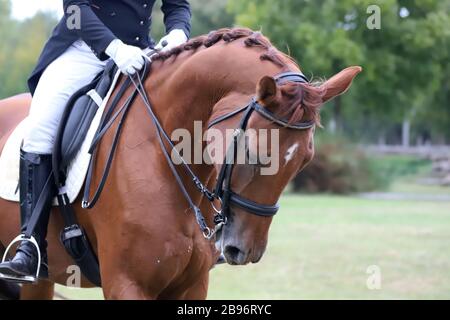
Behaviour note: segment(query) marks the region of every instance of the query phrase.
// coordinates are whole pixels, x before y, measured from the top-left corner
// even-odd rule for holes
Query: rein
[[[251,115],[255,112],[274,123],[289,129],[306,130],[316,126],[314,121],[301,122],[290,124],[287,120],[279,118],[274,114],[262,106],[253,98],[249,104],[214,120],[209,123],[208,129],[239,114],[243,113],[239,126],[233,133],[233,142],[228,148],[213,191],[209,190],[199,179],[175,147],[169,136],[162,126],[153,109],[142,81],[147,77],[150,66],[148,61],[141,75],[127,79],[116,95],[109,110],[105,115],[99,128],[94,138],[89,152],[92,154],[88,172],[82,204],[82,208],[89,209],[95,205],[102,191],[108,176],[123,124],[132,103],[138,94],[141,98],[156,128],[158,141],[168,164],[180,188],[190,207],[194,211],[196,220],[205,238],[209,240],[227,223],[231,205],[237,206],[252,214],[263,217],[273,217],[279,209],[279,204],[269,205],[263,205],[242,197],[231,190],[231,179],[234,166],[233,162],[238,146],[246,128]],[[90,188],[92,182],[93,170],[99,141],[121,114],[107,159],[99,185],[91,201],[89,200]],[[215,212],[214,221],[214,228],[209,228],[199,207],[195,204],[190,195],[170,156],[170,152],[174,152],[179,159],[186,172],[199,192],[207,198]],[[279,85],[287,82],[308,83],[308,79],[301,73],[288,72],[277,75],[275,79]],[[136,89],[113,116],[115,107],[125,91],[129,86],[131,82]],[[221,208],[217,209],[214,203],[217,199],[221,204]]]

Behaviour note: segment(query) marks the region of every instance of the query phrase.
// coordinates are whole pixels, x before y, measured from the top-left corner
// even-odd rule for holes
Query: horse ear
[[[278,90],[276,82],[274,78],[268,76],[264,76],[259,82],[257,86],[256,97],[258,102],[264,104],[262,105],[267,105],[275,99],[277,95],[277,90]]]
[[[349,89],[351,85],[353,80],[356,76],[356,75],[362,71],[362,68],[359,66],[353,66],[345,69],[335,75],[324,83],[323,85],[326,89],[326,92],[322,99],[324,103],[334,98],[335,97],[344,93]]]

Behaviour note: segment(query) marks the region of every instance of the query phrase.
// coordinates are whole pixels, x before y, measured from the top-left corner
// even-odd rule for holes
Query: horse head
[[[235,161],[229,179],[229,191],[231,195],[230,203],[226,205],[227,222],[221,233],[220,245],[228,264],[239,265],[258,262],[262,257],[267,245],[269,228],[277,209],[276,203],[287,185],[311,160],[314,154],[314,136],[315,126],[319,124],[319,109],[324,103],[345,92],[350,86],[353,79],[362,69],[356,66],[345,69],[325,82],[315,84],[304,81],[286,81],[282,83],[272,76],[264,76],[259,80],[253,100],[255,106],[251,107],[257,111],[250,114],[246,113],[223,121],[214,127],[222,130],[239,127],[245,121],[245,138],[241,138],[233,157]],[[216,172],[224,172],[225,163],[216,163]],[[239,162],[240,154],[244,154],[245,162]],[[232,142],[228,142],[226,148],[229,152]],[[224,190],[224,198],[230,198]],[[236,126],[237,119],[240,119],[240,124]],[[237,100],[227,102],[237,104]]]

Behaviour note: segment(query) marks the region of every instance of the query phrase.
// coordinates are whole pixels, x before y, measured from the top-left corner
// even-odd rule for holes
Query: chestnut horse
[[[165,159],[157,137],[156,128],[150,119],[142,99],[137,97],[127,117],[106,186],[96,206],[88,211],[82,210],[80,197],[74,205],[78,219],[86,230],[99,258],[103,291],[105,299],[203,299],[207,297],[209,272],[219,255],[213,240],[205,239],[187,202],[183,196]],[[286,118],[290,121],[319,121],[319,106],[347,90],[355,76],[361,71],[361,67],[350,67],[322,83],[293,83],[277,84],[273,77],[285,71],[300,72],[299,66],[292,59],[272,46],[269,40],[259,33],[246,29],[223,29],[195,39],[167,53],[161,53],[153,58],[151,75],[145,80],[144,85],[161,124],[169,134],[179,127],[194,132],[194,121],[202,121],[205,127],[213,120],[249,103],[253,97],[263,106],[281,118]],[[247,128],[279,129],[279,155],[279,170],[274,176],[262,176],[258,165],[237,165],[233,172],[232,187],[234,192],[257,203],[269,205],[276,203],[287,184],[313,158],[314,148],[313,139],[314,129],[293,130],[279,126],[256,113],[250,118]],[[228,222],[222,230],[222,247],[234,249],[224,251],[227,261],[232,264],[257,263],[261,258],[267,245],[268,231],[273,218],[253,215],[232,204]],[[22,298],[52,298],[54,282],[65,285],[71,275],[67,270],[73,263],[59,242],[59,234],[64,224],[59,213],[55,209],[51,217],[48,231],[50,279],[22,287]],[[27,115],[30,96],[20,96],[0,102],[0,151],[13,128]],[[0,251],[16,236],[19,229],[18,203],[0,200]],[[181,168],[179,172],[191,197],[204,213],[209,226],[213,225],[213,212],[208,202],[198,191]],[[209,165],[205,163],[190,166],[196,175],[210,188],[215,183],[221,164]],[[94,184],[99,182],[114,131],[114,126],[100,143],[96,166]],[[236,128],[241,117],[233,116],[213,126],[220,131]],[[81,282],[82,287],[93,286],[83,278]]]

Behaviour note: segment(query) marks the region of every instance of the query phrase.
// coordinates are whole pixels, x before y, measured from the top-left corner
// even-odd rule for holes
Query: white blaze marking
[[[300,144],[296,143],[293,145],[288,149],[284,158],[285,160],[285,164],[286,166],[288,162],[292,160],[293,157],[299,146],[299,145]]]

